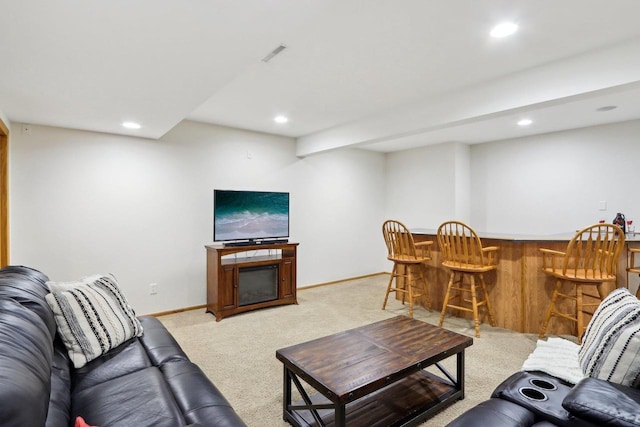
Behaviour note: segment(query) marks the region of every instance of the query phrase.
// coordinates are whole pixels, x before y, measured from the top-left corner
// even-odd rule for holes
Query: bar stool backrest
[[[624,233],[619,227],[613,224],[596,224],[578,231],[568,245],[562,268],[562,274],[567,276],[582,277],[589,279],[606,279],[616,276],[619,256],[625,241]]]
[[[482,243],[476,232],[469,226],[463,222],[455,221],[449,221],[440,225],[437,234],[437,238],[443,264],[450,267],[472,268],[485,267],[494,262],[493,257],[486,256],[482,248]]]
[[[404,224],[396,220],[388,220],[383,223],[382,230],[384,238],[388,251],[388,259],[394,261],[418,261],[419,259],[412,234]]]

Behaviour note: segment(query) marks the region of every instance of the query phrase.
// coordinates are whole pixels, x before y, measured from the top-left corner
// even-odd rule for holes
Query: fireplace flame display
[[[278,265],[268,265],[264,266],[241,268],[239,269],[238,288],[239,305],[242,306],[278,299]]]

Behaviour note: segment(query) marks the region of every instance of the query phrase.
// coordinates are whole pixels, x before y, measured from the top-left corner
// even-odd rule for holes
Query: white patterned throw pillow
[[[586,330],[578,355],[579,362],[585,376],[602,379],[615,383],[636,387],[640,386],[640,301],[625,288],[619,288],[610,293],[601,303],[596,310]]]
[[[84,279],[78,282],[56,283],[48,283],[51,293],[46,296],[46,301],[53,310],[59,334],[62,338],[74,367],[79,368],[94,359],[134,337],[141,336],[143,331],[142,326],[118,286],[115,278],[109,275],[99,275]]]

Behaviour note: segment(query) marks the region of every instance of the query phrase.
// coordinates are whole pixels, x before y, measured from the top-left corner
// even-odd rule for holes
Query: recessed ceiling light
[[[517,31],[518,25],[514,23],[510,22],[504,22],[497,25],[491,30],[490,35],[495,38],[500,38],[505,37],[511,35]]]
[[[282,124],[283,123],[287,123],[289,119],[285,116],[283,115],[279,115],[274,118],[274,122]]]
[[[128,129],[140,129],[141,127],[142,126],[138,123],[132,122],[124,122],[123,121],[122,126]]]
[[[596,111],[603,112],[610,111],[617,108],[617,106],[611,105],[607,106],[604,106],[599,108],[598,107]]]
[[[530,119],[522,119],[516,123],[520,126],[528,126],[532,124],[534,122]]]

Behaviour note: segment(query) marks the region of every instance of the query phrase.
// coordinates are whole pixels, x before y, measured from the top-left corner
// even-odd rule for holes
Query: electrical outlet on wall
[[[151,283],[149,286],[149,294],[151,295],[153,295],[157,294],[157,283]]]

